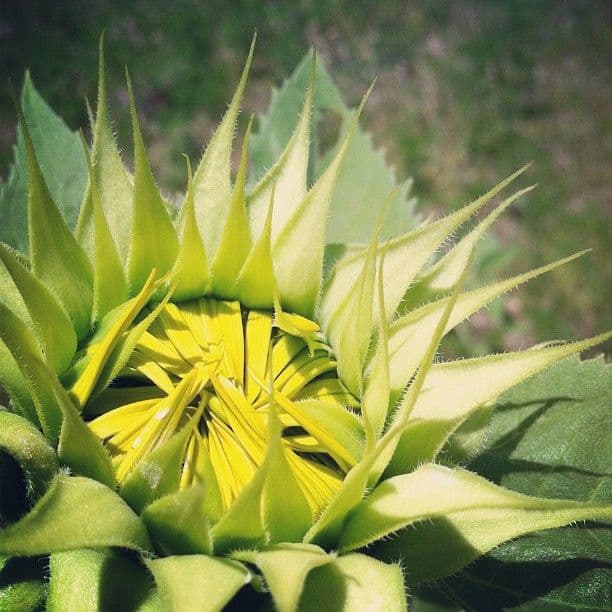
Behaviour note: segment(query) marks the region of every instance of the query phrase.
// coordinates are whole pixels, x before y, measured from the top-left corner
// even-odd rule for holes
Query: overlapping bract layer
[[[362,453],[360,421],[346,408],[359,406],[336,376],[336,363],[324,349],[310,353],[305,342],[299,338],[274,329],[272,313],[252,310],[243,313],[239,303],[202,299],[178,305],[167,303],[147,332],[142,334],[125,367],[110,389],[100,394],[88,408],[89,413],[104,412],[90,423],[90,428],[107,443],[119,482],[126,481],[133,469],[157,449],[159,455],[167,441],[177,455],[181,490],[202,480],[215,496],[214,503],[221,513],[227,511],[262,465],[266,456],[267,421],[271,411],[276,411],[284,429],[279,451],[290,468],[284,476],[299,482],[303,500],[316,516],[340,486],[343,473],[357,463]],[[274,400],[269,397],[268,383],[263,381],[270,381]],[[173,436],[181,430],[185,431],[174,440]]]
[[[75,583],[85,578],[89,589],[101,589],[101,564],[125,564],[112,549],[98,555],[85,548],[123,548],[160,555],[146,563],[158,587],[151,599],[170,609],[221,609],[258,572],[264,577],[277,607],[283,611],[322,603],[342,592],[347,608],[357,609],[379,593],[379,604],[400,610],[405,605],[401,569],[352,551],[430,517],[446,518],[470,545],[457,552],[457,568],[510,537],[587,518],[611,518],[611,507],[518,496],[465,471],[434,464],[456,430],[509,388],[555,362],[601,342],[605,337],[456,362],[432,364],[441,339],[461,321],[504,292],[576,256],[478,290],[463,291],[477,241],[502,211],[526,190],[507,199],[433,265],[439,246],[522,172],[523,168],[483,196],[456,213],[380,244],[381,215],[370,245],[350,248],[323,279],[326,221],[336,179],[361,107],[328,167],[311,187],[307,184],[312,78],[297,125],[281,157],[247,194],[248,129],[235,182],[231,183],[230,160],[234,130],[252,51],[236,93],[189,183],[177,219],[155,186],[138,125],[130,86],[135,165],[133,177],[124,167],[114,141],[107,109],[102,64],[88,187],[75,236],[68,230],[46,187],[23,117],[22,122],[29,163],[29,261],[6,246],[0,246],[0,380],[10,394],[14,411],[0,431],[0,447],[21,465],[36,504],[29,514],[0,532],[0,554],[19,556],[51,554],[51,601],[60,610]],[[305,465],[320,473],[324,466],[298,455],[295,451],[324,451],[337,465],[324,496],[301,477]],[[203,321],[227,322],[221,337],[206,338]],[[315,371],[314,378],[290,393],[286,387],[305,373],[303,368]],[[315,377],[336,365],[341,382]],[[207,428],[207,454],[199,421],[205,417],[217,424]],[[125,387],[125,381],[144,377],[154,384]],[[46,487],[59,462],[75,475],[58,474]],[[245,439],[256,461],[242,461]],[[33,454],[25,453],[19,438],[30,440]],[[328,342],[336,362],[319,350]],[[360,418],[347,410],[358,398]],[[142,575],[143,567],[131,567],[132,575]],[[242,460],[222,466],[230,455]],[[305,430],[290,434],[296,423]],[[42,430],[49,444],[28,422]],[[321,393],[334,396],[323,404]]]

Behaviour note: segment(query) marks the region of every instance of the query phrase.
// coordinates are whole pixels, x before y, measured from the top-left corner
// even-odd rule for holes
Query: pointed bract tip
[[[132,84],[131,78],[129,72],[127,65],[124,68],[126,83],[128,91],[128,95],[130,106],[130,110],[135,109],[135,102]]]
[[[248,166],[248,154],[249,142],[253,125],[254,118],[254,114],[251,114],[245,132],[243,139],[239,172],[246,174]]]
[[[40,177],[42,180],[42,175],[33,143],[27,122],[17,93],[13,86],[12,82],[9,79],[9,90],[17,113],[19,125],[22,131],[28,160],[28,164],[30,171],[34,170]]]
[[[376,221],[374,232],[378,238],[382,230],[383,225],[393,200],[400,190],[402,186],[398,185],[393,187],[383,201],[379,214]]]
[[[249,71],[253,59],[256,42],[257,36],[257,32],[255,32],[252,39],[247,58],[241,77],[239,86],[241,85],[243,86]]]
[[[187,174],[188,182],[188,186],[191,184],[193,179],[193,175],[191,163],[188,155],[184,153],[181,155],[184,157],[186,165]]]
[[[93,166],[91,158],[90,150],[82,129],[78,130],[80,140],[83,150],[90,175],[93,176]]]
[[[98,47],[98,87],[99,93],[104,91],[105,77],[105,53],[104,49],[105,43],[105,31],[103,30],[100,36]]]

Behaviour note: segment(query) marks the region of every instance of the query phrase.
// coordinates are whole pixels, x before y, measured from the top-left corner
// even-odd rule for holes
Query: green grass
[[[78,0],[49,4],[32,0],[4,8],[0,23],[0,82],[10,77],[18,84],[25,68],[30,68],[40,91],[73,128],[87,126],[84,98],[95,99],[97,39],[105,28],[111,98],[121,142],[129,152],[130,141],[123,67],[129,65],[153,162],[162,185],[169,191],[181,189],[184,179],[183,151],[195,158],[226,106],[254,30],[258,31],[258,48],[245,104],[249,111],[262,111],[268,103],[270,87],[289,74],[310,44],[314,44],[350,102],[356,102],[374,76],[380,77],[364,119],[402,175],[413,175],[422,211],[434,206],[439,212],[459,206],[527,161],[535,162],[527,178],[541,186],[500,220],[479,261],[481,277],[524,270],[583,248],[593,248],[591,255],[519,291],[475,320],[476,331],[461,329],[457,351],[474,353],[527,345],[543,339],[585,336],[612,326],[609,291],[612,279],[610,213],[612,190],[608,165],[612,125],[609,119],[612,94],[612,6],[606,1],[506,0],[482,2],[303,2],[299,8],[262,2],[134,1],[127,10],[124,3],[95,0],[85,10]],[[0,97],[0,175],[4,176],[11,156],[15,117],[5,86]]]

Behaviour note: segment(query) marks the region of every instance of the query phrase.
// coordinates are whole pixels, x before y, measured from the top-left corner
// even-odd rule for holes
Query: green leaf
[[[360,554],[351,554],[339,557],[331,563],[311,571],[305,584],[299,607],[300,612],[314,612],[324,610],[331,612],[351,612],[361,610],[385,610],[401,612],[408,612],[402,573],[398,564],[387,564],[368,556]]]
[[[363,370],[370,343],[373,313],[373,300],[375,292],[376,265],[380,230],[388,204],[388,197],[387,203],[379,214],[376,228],[372,235],[368,249],[363,262],[363,267],[346,301],[335,313],[328,326],[327,337],[329,341],[334,348],[338,359],[338,375],[350,391],[357,397],[361,397],[363,393]]]
[[[390,240],[378,250],[385,252],[385,309],[389,320],[393,317],[404,296],[422,268],[447,238],[510,183],[526,170],[526,165],[470,204],[432,223],[427,223],[411,231]],[[319,310],[319,314],[322,328],[326,331],[335,313],[341,306],[350,292],[361,270],[367,252],[363,250],[357,253],[351,252],[338,262],[326,283]],[[374,316],[377,321],[377,304],[375,304]]]
[[[27,382],[20,369],[11,352],[0,336],[0,384],[10,400],[10,407],[17,414],[27,419],[33,424],[40,425],[36,409],[28,390]]]
[[[307,52],[292,74],[279,89],[273,89],[269,106],[265,114],[259,116],[259,128],[251,140],[250,157],[255,176],[261,176],[278,160],[294,131],[297,118],[297,110],[302,105],[309,82],[313,63],[312,52]],[[315,113],[317,108],[342,113],[346,108],[341,98],[340,93],[321,62],[317,62],[316,67],[314,87],[315,96]]]
[[[232,558],[254,565],[261,571],[279,612],[294,612],[297,608],[308,574],[316,568],[328,564],[334,560],[334,556],[328,554],[321,548],[306,544],[289,544],[282,544],[259,551],[238,551],[232,554]]]
[[[300,400],[294,403],[297,410],[302,416],[302,426],[314,437],[327,444],[331,448],[338,449],[336,460],[347,463],[351,465],[357,462],[363,454],[364,442],[364,430],[360,420],[356,415],[334,402],[323,400]],[[275,396],[281,406],[285,406],[285,399],[278,392]],[[336,444],[330,445],[332,440],[336,440]],[[339,450],[342,446],[342,456]],[[329,451],[336,455],[335,451]]]
[[[19,464],[24,473],[30,498],[35,501],[44,493],[59,467],[56,454],[43,435],[31,423],[16,415],[1,409],[0,414],[0,449],[14,458]]]
[[[109,549],[92,550],[82,549],[71,551],[53,553],[50,558],[49,594],[46,603],[47,612],[97,612],[103,610],[148,611],[161,610],[153,579],[145,567],[125,552]]]
[[[53,199],[59,206],[64,220],[70,228],[74,230],[87,178],[86,163],[77,133],[71,131],[45,102],[34,87],[30,75],[26,72],[21,93],[21,105],[28,124],[35,150],[43,171],[43,175]],[[17,127],[17,145],[14,150],[14,161],[7,181],[0,193],[0,240],[26,254],[29,248],[27,226],[28,175],[26,150],[22,129]]]
[[[406,563],[408,580],[413,584],[453,573],[501,543],[529,532],[557,527],[581,520],[596,518],[612,519],[612,507],[604,504],[584,503],[568,500],[531,497],[501,488],[470,472],[431,464],[426,464],[411,473],[386,480],[373,491],[348,519],[340,541],[340,550],[348,550],[364,546],[401,529],[396,537],[376,545],[375,555],[384,559],[401,559]],[[403,529],[408,526],[423,521],[420,529]],[[432,550],[443,549],[444,555],[431,554]],[[439,519],[434,522],[423,522],[432,518]]]
[[[212,540],[209,529],[209,519],[205,513],[204,492],[202,485],[197,484],[156,500],[145,508],[142,517],[156,546],[168,555],[179,554],[212,554]]]
[[[338,185],[331,202],[326,238],[327,243],[342,242],[367,244],[370,239],[378,212],[369,203],[382,201],[397,184],[394,171],[386,164],[383,153],[373,147],[370,135],[358,126],[347,150],[344,162],[338,177]],[[310,81],[313,62],[312,53],[308,52],[292,74],[278,90],[273,91],[271,101],[266,113],[259,117],[259,129],[251,141],[251,158],[255,176],[261,176],[281,157],[293,134],[297,119],[297,111],[305,97]],[[323,113],[328,112],[343,120],[338,139],[321,160],[311,155],[309,175],[318,177],[337,152],[350,121],[351,111],[343,102],[339,91],[322,63],[317,60],[315,68],[312,119],[311,150],[316,152],[318,148],[319,126]],[[405,181],[394,196],[382,233],[384,239],[404,232],[414,225],[413,207],[416,201],[407,199],[411,181]],[[265,176],[254,191],[253,197],[265,180]],[[263,209],[258,212],[257,218],[263,219]],[[274,175],[272,168],[267,175]],[[304,117],[304,105],[300,119]],[[301,146],[302,156],[305,150]]]
[[[27,418],[34,424],[39,424],[38,417],[27,387],[27,382],[7,345],[0,338],[0,382],[11,399],[12,408],[19,414]],[[23,321],[29,327],[33,326],[27,307],[21,294],[14,282],[11,275],[0,258],[0,302]]]
[[[252,234],[256,236],[262,232],[270,200],[275,195],[277,203],[271,222],[271,236],[275,240],[279,228],[283,226],[307,193],[308,185],[307,181],[310,143],[310,131],[316,62],[314,55],[311,62],[310,74],[302,108],[295,129],[284,150],[274,158],[275,163],[258,182],[248,197],[248,209]],[[265,118],[260,119],[260,129],[265,123]],[[251,159],[255,148],[251,147]],[[263,136],[260,130],[259,139]]]
[[[29,252],[32,271],[47,287],[51,289],[68,314],[79,339],[83,339],[90,331],[93,294],[93,284],[92,271],[86,255],[75,239],[60,213],[48,189],[39,164],[23,112],[18,107],[18,114],[23,134],[28,163],[28,220]]]
[[[87,478],[59,475],[53,482],[45,494],[25,517],[0,532],[0,554],[24,556],[40,555],[81,548],[120,547],[138,550],[150,550],[149,538],[141,521],[120,497],[103,485]]]
[[[222,554],[240,548],[259,546],[265,542],[266,537],[265,526],[263,522],[261,508],[261,498],[266,476],[266,463],[258,470],[226,512],[212,528],[213,540],[216,554]]]
[[[612,503],[612,481],[609,471],[612,443],[610,439],[610,396],[612,372],[601,358],[581,362],[577,357],[572,357],[504,394],[492,420],[488,438],[488,446],[472,465],[488,477],[510,488],[525,493]],[[528,535],[499,547],[463,575],[444,586],[452,592],[466,594],[475,601],[487,601],[492,608],[501,602],[527,610],[561,610],[568,609],[602,610],[609,608],[610,554],[612,547],[612,531],[609,526],[590,524]],[[514,597],[509,597],[508,589],[514,591]]]
[[[109,357],[101,371],[98,379],[92,394],[94,398],[108,387],[113,380],[117,377],[128,361],[141,335],[148,329],[171,298],[174,286],[172,284],[166,293],[158,304],[140,321],[127,330],[114,347],[111,352]]]
[[[374,229],[378,215],[378,208],[371,203],[381,202],[393,191],[389,204],[389,211],[381,229],[381,240],[386,240],[404,233],[414,227],[418,221],[415,211],[416,199],[409,197],[413,183],[412,178],[398,184],[395,170],[386,163],[384,152],[374,147],[371,134],[358,126],[346,152],[345,161],[340,171],[331,206],[326,238],[327,243],[353,243],[367,244]],[[317,163],[320,168],[324,167],[331,159],[338,144]],[[349,124],[349,113],[345,111],[340,134],[344,133]]]
[[[612,596],[610,590],[610,569],[595,568],[587,571],[566,584],[556,587],[534,600],[522,604],[515,610],[523,612],[559,612],[563,610],[570,612],[577,610],[591,610],[595,612],[612,609]]]
[[[273,243],[273,250],[276,277],[282,305],[290,311],[306,316],[312,316],[320,292],[325,246],[325,229],[338,174],[341,167],[352,136],[357,126],[357,122],[371,90],[368,90],[352,119],[351,124],[333,160],[285,222]]]
[[[509,488],[530,494],[596,501],[606,501],[612,494],[607,477],[612,449],[612,440],[607,434],[611,425],[610,396],[612,389],[612,369],[600,358],[584,361],[574,356],[504,394],[500,399],[489,430],[487,448],[472,464],[480,473]]]
[[[152,271],[147,282],[138,295],[109,313],[102,322],[94,339],[99,338],[99,342],[92,341],[93,348],[84,358],[85,365],[81,371],[78,363],[73,370],[67,373],[71,378],[77,376],[77,380],[70,380],[71,386],[71,394],[81,409],[99,385],[105,388],[115,376],[107,379],[104,373],[111,368],[115,368],[117,364],[116,351],[120,351],[136,335],[142,332],[142,328],[151,315],[146,316],[143,321],[130,328],[132,323],[151,298],[155,290],[155,273]]]
[[[586,611],[599,612],[611,609],[612,601],[610,594],[610,569],[603,567],[594,567],[591,562],[576,560],[568,562],[549,564],[545,563],[501,564],[485,558],[458,576],[446,580],[441,587],[444,593],[463,605],[461,609],[476,610],[511,610],[515,612],[565,612]]]
[[[517,192],[507,198],[480,222],[466,235],[462,238],[443,256],[434,264],[422,272],[417,278],[405,296],[400,308],[404,311],[417,305],[425,303],[437,298],[451,290],[457,282],[468,258],[496,220],[500,217],[503,212],[518,199],[533,190],[535,186],[531,186]]]
[[[390,402],[390,381],[388,335],[387,320],[384,303],[384,281],[383,266],[384,262],[381,258],[378,274],[377,292],[378,304],[378,337],[376,350],[371,362],[371,369],[367,375],[367,383],[362,398],[362,404],[361,409],[365,425],[367,447],[369,449],[380,436],[384,428],[387,419]]]
[[[594,338],[559,346],[527,349],[527,350],[438,364],[434,365],[428,375],[423,389],[410,416],[411,421],[403,435],[396,452],[387,470],[387,474],[402,474],[424,461],[433,460],[451,434],[469,417],[484,404],[493,400],[500,394],[534,374],[566,357],[596,345],[609,337],[604,334]]]
[[[250,572],[239,563],[201,555],[182,555],[153,560],[148,565],[155,578],[159,591],[164,610],[171,612],[183,612],[190,610],[201,612],[217,612],[232,600],[234,595],[251,580]]]

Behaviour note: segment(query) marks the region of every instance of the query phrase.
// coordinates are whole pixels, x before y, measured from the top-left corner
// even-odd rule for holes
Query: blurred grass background
[[[38,90],[73,129],[87,125],[84,97],[95,100],[98,37],[105,29],[111,103],[123,149],[131,150],[123,66],[129,66],[152,162],[162,185],[167,191],[181,190],[184,178],[183,151],[194,159],[219,119],[234,89],[253,31],[259,32],[256,56],[245,102],[246,111],[262,112],[267,106],[272,88],[288,76],[312,44],[340,86],[347,102],[355,104],[375,75],[379,78],[363,120],[402,178],[413,175],[422,213],[448,211],[481,193],[527,161],[535,162],[525,181],[538,182],[540,187],[497,221],[492,237],[482,244],[480,275],[489,278],[534,267],[586,247],[593,253],[511,294],[492,308],[472,317],[471,326],[459,328],[459,342],[469,354],[525,347],[543,339],[583,337],[611,327],[612,176],[612,3],[606,0],[377,1],[346,2],[326,0],[285,3],[253,1],[135,0],[129,4],[108,0],[48,2],[44,0],[5,0],[0,7],[0,82],[20,84],[24,70],[29,67]],[[6,178],[15,136],[15,114],[5,84],[0,89],[0,176]]]

